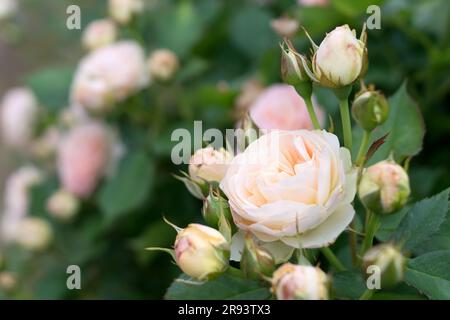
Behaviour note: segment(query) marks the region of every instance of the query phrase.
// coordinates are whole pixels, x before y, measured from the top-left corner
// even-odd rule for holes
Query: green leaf
[[[434,234],[438,231],[446,216],[448,211],[449,188],[430,198],[422,200],[414,204],[402,220],[398,228],[392,237],[395,242],[401,244],[404,249],[408,251],[412,251],[419,245],[430,238]]]
[[[406,84],[405,82],[388,101],[390,109],[387,121],[381,126],[374,130],[371,139],[371,144],[383,136],[388,133],[388,135],[384,143],[375,153],[368,164],[372,164],[387,159],[392,152],[398,161],[402,161],[404,159],[418,154],[422,148],[423,139],[425,132],[425,128],[422,116],[417,105],[407,93]],[[362,129],[358,127],[354,131],[354,137],[355,137],[353,154],[356,154],[356,150],[359,146],[362,135]]]
[[[334,8],[339,12],[344,15],[349,16],[365,15],[367,8],[371,5],[380,5],[385,1],[381,0],[360,0],[356,1],[352,0],[332,0],[331,3]]]
[[[41,104],[53,111],[56,111],[67,106],[69,99],[70,88],[73,75],[73,68],[62,67],[60,68],[54,68],[41,70],[27,77],[26,84],[33,90]]]
[[[212,299],[221,300],[227,299],[236,300],[257,300],[268,299],[271,295],[268,288],[260,286],[256,281],[234,277],[225,274],[213,280],[200,284],[193,283],[189,281],[189,277],[183,274],[173,282],[166,293],[165,298],[171,300],[192,300],[203,299],[208,300]]]
[[[113,219],[126,213],[139,208],[147,199],[153,182],[154,174],[154,168],[153,163],[144,152],[136,152],[125,157],[121,162],[117,173],[110,181],[106,182],[99,192],[99,205],[102,211],[109,219]]]
[[[434,251],[443,250],[450,250],[450,211],[449,211],[445,220],[441,225],[438,231],[428,240],[418,246],[414,251],[415,255],[419,255]]]
[[[274,32],[270,26],[271,17],[268,12],[263,9],[255,7],[243,7],[235,14],[230,23],[230,27],[229,31],[231,39],[234,45],[251,58],[260,57],[267,49],[274,48],[278,48],[277,45],[278,39]]]
[[[364,279],[363,279],[360,270],[354,271],[346,271],[340,272],[333,274],[332,281],[333,289],[335,297],[339,299],[357,299],[365,292],[366,288]]]
[[[409,261],[408,267],[406,271],[405,280],[406,282],[420,291],[432,299],[450,299],[450,250],[445,250],[441,251],[437,251],[425,254]]]

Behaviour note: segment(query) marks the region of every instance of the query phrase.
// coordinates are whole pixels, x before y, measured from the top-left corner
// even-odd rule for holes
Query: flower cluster
[[[304,254],[318,247],[333,267],[341,271],[345,268],[329,248],[349,226],[355,218],[354,202],[356,193],[367,210],[366,236],[361,247],[365,268],[371,260],[376,265],[382,265],[383,284],[400,281],[403,271],[402,254],[393,249],[379,250],[374,247],[365,254],[372,244],[377,221],[372,215],[393,213],[404,206],[409,196],[409,184],[407,172],[392,160],[384,161],[365,168],[371,154],[367,149],[371,132],[385,122],[389,113],[388,103],[382,94],[363,84],[352,105],[352,113],[365,135],[358,154],[352,156],[352,140],[350,115],[348,103],[352,88],[367,70],[368,51],[366,46],[367,36],[364,29],[359,40],[348,26],[344,25],[336,28],[325,37],[319,46],[311,40],[313,54],[311,58],[297,52],[290,40],[286,38],[281,46],[281,75],[286,84],[273,85],[265,89],[248,85],[237,101],[240,119],[238,125],[244,129],[257,128],[261,133],[256,139],[248,140],[244,150],[215,150],[210,146],[195,151],[190,161],[189,172],[179,177],[186,185],[191,193],[204,201],[202,213],[208,226],[192,224],[185,229],[176,228],[178,232],[173,254],[178,265],[188,276],[201,281],[210,280],[225,272],[235,275],[240,272],[246,278],[268,280],[277,299],[329,299],[331,278],[318,267],[311,266],[318,261]],[[333,133],[323,129],[325,113],[313,95],[313,83],[331,89],[340,102],[344,143]],[[273,27],[284,36],[289,32],[286,20],[273,22]],[[236,270],[228,261],[227,256],[240,263],[240,270]],[[299,264],[290,264],[297,249]],[[386,271],[392,262],[396,273]]]

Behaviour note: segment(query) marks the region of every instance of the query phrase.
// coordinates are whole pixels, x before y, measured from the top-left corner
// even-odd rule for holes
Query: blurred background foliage
[[[252,1],[224,0],[146,0],[147,10],[130,26],[122,28],[120,37],[138,40],[148,52],[158,48],[169,48],[179,56],[181,67],[174,81],[168,85],[153,84],[148,91],[124,101],[123,113],[111,115],[106,121],[118,126],[127,147],[127,154],[121,162],[116,176],[101,185],[94,196],[86,202],[76,220],[70,224],[62,224],[51,219],[45,209],[45,199],[58,188],[57,177],[51,177],[31,191],[31,215],[41,216],[51,221],[56,237],[49,251],[39,254],[31,253],[15,247],[4,253],[8,258],[8,269],[18,275],[19,284],[13,298],[162,298],[171,281],[179,274],[178,268],[162,253],[144,251],[147,246],[171,247],[175,232],[161,220],[164,215],[181,227],[192,221],[201,221],[201,202],[193,198],[172,175],[185,167],[171,164],[170,153],[175,142],[169,141],[174,128],[192,128],[194,120],[203,120],[203,128],[233,128],[235,120],[233,107],[246,79],[256,79],[264,85],[279,82],[280,37],[271,29],[271,20],[284,15],[297,19],[305,27],[316,42],[320,42],[324,34],[340,24],[348,24],[359,32],[367,17],[366,8],[374,4],[381,5],[381,29],[368,31],[368,42],[370,65],[366,80],[390,96],[406,81],[409,93],[417,102],[423,115],[426,131],[423,152],[411,161],[410,171],[414,198],[419,199],[441,190],[449,185],[450,85],[450,2],[446,0],[331,0],[328,7],[303,7],[293,0],[256,0]],[[9,22],[0,24],[0,94],[13,85],[28,85],[33,89],[50,119],[68,104],[69,88],[77,62],[84,54],[80,44],[81,31],[66,29],[66,9],[69,4],[79,4],[82,14],[82,26],[107,15],[106,1],[23,0],[18,15]],[[69,291],[66,287],[66,267],[71,264],[80,265],[82,272],[82,290]],[[317,90],[318,100],[335,120],[337,131],[339,126],[337,100],[326,90]],[[292,40],[300,53],[309,50],[309,42],[300,29]],[[1,165],[2,176],[20,161],[3,154]],[[133,99],[146,100],[146,108],[133,107]],[[395,121],[403,121],[400,114]]]

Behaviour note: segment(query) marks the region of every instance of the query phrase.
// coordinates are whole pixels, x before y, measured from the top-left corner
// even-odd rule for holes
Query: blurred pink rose
[[[98,181],[106,172],[112,152],[112,136],[106,127],[99,123],[93,122],[77,126],[68,133],[59,146],[58,155],[58,167],[60,179],[64,189],[80,197],[88,197],[94,190]]]
[[[311,121],[304,101],[291,85],[277,84],[269,87],[262,92],[250,108],[250,116],[254,123],[261,129],[277,129],[286,130],[313,129],[313,125]],[[324,122],[324,114],[321,108],[316,103],[315,108],[317,116],[322,126]]]
[[[84,58],[80,63],[72,85],[71,98],[73,104],[80,105],[89,111],[98,113],[108,111],[113,107],[115,103],[122,101],[146,86],[149,82],[149,77],[146,65],[144,51],[140,45],[132,41],[121,41],[101,48],[94,51]]]
[[[298,0],[298,4],[304,6],[328,6],[329,4],[329,0]]]
[[[0,119],[2,139],[4,143],[11,147],[20,148],[26,147],[33,137],[33,127],[39,111],[37,102],[33,92],[26,88],[15,88],[8,91],[4,96],[0,106]]]
[[[116,40],[117,36],[117,28],[113,21],[108,19],[100,19],[92,22],[87,26],[83,34],[82,39],[82,43],[85,48],[89,50],[94,50],[103,47],[112,43]]]

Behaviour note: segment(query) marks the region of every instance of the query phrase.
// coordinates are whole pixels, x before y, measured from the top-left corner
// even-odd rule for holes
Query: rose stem
[[[364,293],[363,293],[359,299],[360,300],[370,300],[373,294],[374,290],[372,289],[366,289]]]
[[[355,220],[352,220],[352,221],[350,224],[351,229],[349,233],[349,238],[351,257],[353,267],[354,266],[357,264],[357,253],[356,255],[357,247],[357,236],[355,232],[353,231],[355,228]]]
[[[370,140],[371,131],[365,130],[364,131],[361,144],[357,155],[356,161],[356,165],[358,166],[362,166],[364,163],[368,145]]]
[[[378,215],[368,210],[367,213],[368,217],[366,227],[366,232],[361,249],[360,254],[360,259],[361,259],[367,250],[372,246],[374,237],[380,225],[380,221]]]
[[[321,128],[317,117],[313,106],[311,96],[308,96],[304,98],[305,103],[307,107],[308,112],[314,127],[316,130],[320,130]]]
[[[236,277],[245,279],[246,278],[243,272],[239,269],[235,268],[229,265],[226,271],[229,275]]]
[[[339,260],[331,250],[329,247],[322,247],[320,250],[321,252],[332,266],[338,271],[345,271],[346,269],[345,267]]]
[[[347,98],[343,99],[340,99],[340,111],[343,128],[344,142],[345,147],[351,151],[352,147],[352,133],[350,117],[349,110],[348,102]]]

